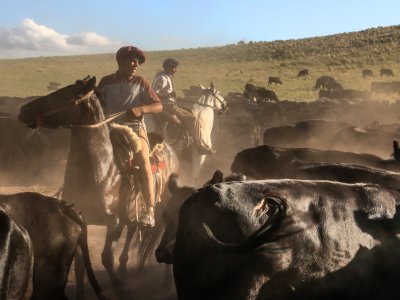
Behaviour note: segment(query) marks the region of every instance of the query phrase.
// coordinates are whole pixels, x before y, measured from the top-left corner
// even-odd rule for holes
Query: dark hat
[[[179,63],[176,59],[172,58],[168,58],[164,60],[163,64],[163,68],[176,67],[180,64]]]
[[[117,62],[120,62],[122,60],[129,59],[131,58],[138,59],[139,64],[141,64],[145,62],[145,56],[143,52],[143,51],[136,47],[132,46],[124,46],[119,49],[116,54],[116,58]]]

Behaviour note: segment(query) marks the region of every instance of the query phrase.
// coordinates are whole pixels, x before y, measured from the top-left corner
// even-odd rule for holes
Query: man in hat
[[[127,113],[114,120],[115,122],[126,125],[133,129],[140,138],[142,143],[142,147],[139,153],[135,154],[134,161],[139,168],[139,179],[141,186],[142,195],[146,203],[146,213],[140,217],[140,221],[143,225],[153,227],[155,224],[154,218],[155,192],[153,188],[153,178],[149,156],[150,151],[146,128],[143,118],[144,114],[158,113],[162,111],[162,105],[160,100],[147,81],[142,77],[136,74],[138,67],[145,62],[145,55],[141,50],[133,46],[126,46],[119,49],[116,54],[116,58],[118,65],[118,70],[114,73],[106,76],[101,79],[98,86],[101,93],[105,108],[106,114],[109,115],[123,111]]]

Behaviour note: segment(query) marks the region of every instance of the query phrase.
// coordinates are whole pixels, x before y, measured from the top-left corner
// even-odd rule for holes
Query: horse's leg
[[[197,150],[197,149],[193,144],[192,147],[191,151],[192,157],[192,170],[194,185],[196,186],[200,184],[201,184],[200,179],[201,168],[205,160],[206,156],[204,155],[200,155]]]
[[[119,264],[118,272],[121,276],[126,274],[127,272],[127,265],[126,267],[129,257],[129,255],[128,255],[131,242],[137,226],[137,222],[128,222],[127,225],[127,230],[125,243],[123,249],[119,258],[120,266]]]
[[[159,241],[163,231],[164,226],[163,225],[159,219],[157,223],[156,221],[156,226],[149,231],[148,236],[149,234],[146,244],[145,243],[143,247],[141,247],[143,253],[140,257],[139,265],[139,269],[143,268],[145,264],[151,253],[154,253],[157,242]]]
[[[118,299],[125,299],[128,295],[122,282],[117,273],[114,269],[114,250],[116,243],[120,237],[123,229],[127,222],[126,203],[130,196],[131,192],[131,184],[129,179],[129,175],[125,174],[121,174],[121,185],[119,193],[119,204],[117,209],[118,217],[115,217],[115,215],[110,216],[109,221],[107,224],[107,230],[105,243],[102,254],[102,263],[109,275],[114,290],[117,295]]]

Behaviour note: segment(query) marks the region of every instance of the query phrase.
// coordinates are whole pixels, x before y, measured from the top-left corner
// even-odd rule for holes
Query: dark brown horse
[[[115,162],[114,153],[107,124],[112,118],[105,118],[100,101],[95,92],[96,78],[89,76],[85,78],[45,96],[37,99],[23,106],[20,111],[19,119],[28,126],[33,128],[39,126],[50,128],[71,128],[71,144],[65,172],[62,198],[74,204],[83,214],[88,224],[107,225],[107,231],[105,243],[102,255],[102,262],[109,274],[118,298],[123,298],[127,295],[122,282],[114,268],[113,245],[120,237],[123,227],[127,226],[127,239],[120,257],[120,270],[126,270],[129,246],[134,232],[141,229],[136,218],[131,217],[133,211],[137,214],[140,203],[135,201],[141,197],[132,196],[132,185],[135,181],[124,172],[119,170]],[[161,195],[164,189],[164,183],[170,172],[177,172],[177,160],[171,147],[164,143],[162,148],[159,152],[159,160],[163,161],[164,168],[155,164],[157,188],[156,195]],[[119,158],[121,162],[127,159]]]

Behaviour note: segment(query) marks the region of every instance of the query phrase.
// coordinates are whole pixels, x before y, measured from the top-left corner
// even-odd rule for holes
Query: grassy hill
[[[174,82],[179,95],[183,95],[182,90],[198,83],[206,85],[212,80],[224,95],[230,92],[242,92],[245,83],[250,82],[254,84],[267,87],[267,76],[279,76],[283,82],[283,86],[270,86],[277,94],[280,99],[305,100],[313,100],[317,98],[317,92],[313,90],[316,78],[322,75],[331,75],[346,88],[369,90],[371,80],[382,81],[400,80],[400,25],[374,28],[356,32],[344,33],[327,36],[293,40],[281,40],[270,42],[239,42],[235,44],[219,47],[146,52],[147,62],[139,68],[139,73],[151,82],[156,72],[161,69],[162,61],[168,57],[174,57],[181,62]],[[114,72],[116,68],[115,55],[111,54],[76,56],[28,58],[24,59],[0,60],[0,96],[17,96],[22,97],[48,94],[47,85],[52,81],[66,85],[89,74],[94,75],[99,79],[104,75]],[[395,74],[395,78],[380,78],[379,68],[391,68]],[[363,79],[360,72],[364,67],[374,70],[375,78]],[[306,79],[297,78],[298,71],[307,67],[311,75]],[[398,95],[383,95],[379,98],[398,99]]]

